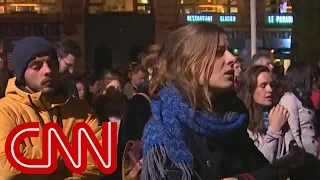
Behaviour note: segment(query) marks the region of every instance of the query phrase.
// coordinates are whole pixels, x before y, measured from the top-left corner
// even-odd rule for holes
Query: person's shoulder
[[[133,85],[129,82],[128,82],[124,85],[124,89],[126,87],[131,87]]]
[[[285,104],[296,103],[298,99],[296,95],[294,93],[290,92],[286,92],[281,98],[279,104]]]
[[[78,99],[80,98],[70,97],[70,98],[66,104],[67,109],[72,108],[72,110],[80,113],[82,112],[86,112],[86,113],[94,111],[93,110],[93,109],[89,103],[84,100]]]
[[[24,103],[11,99],[13,98],[7,97],[6,96],[0,99],[0,110],[8,110],[13,108],[19,105],[20,103],[22,104]]]
[[[9,117],[17,117],[18,114],[22,114],[20,103],[22,104],[21,102],[15,101],[8,97],[4,97],[0,99],[0,114],[4,114]]]

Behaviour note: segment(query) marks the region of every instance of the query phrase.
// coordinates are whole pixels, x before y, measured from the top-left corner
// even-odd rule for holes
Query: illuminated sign
[[[267,18],[267,23],[270,24],[291,24],[293,23],[293,19],[294,19],[292,15],[284,14],[286,15],[268,15]]]
[[[219,20],[220,23],[235,23],[236,21],[236,15],[220,15]]]
[[[187,15],[186,18],[187,22],[191,23],[194,22],[213,22],[213,15],[196,14],[191,14],[193,15]]]

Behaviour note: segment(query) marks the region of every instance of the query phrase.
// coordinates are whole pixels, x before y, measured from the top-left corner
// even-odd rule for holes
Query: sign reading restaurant
[[[186,20],[188,23],[197,22],[213,22],[213,15],[197,14],[190,14],[186,15]]]
[[[187,14],[186,17],[186,21],[187,23],[200,22],[207,22],[212,23],[216,21],[219,21],[216,23],[236,23],[236,15],[232,14],[214,14],[216,15],[208,14]]]

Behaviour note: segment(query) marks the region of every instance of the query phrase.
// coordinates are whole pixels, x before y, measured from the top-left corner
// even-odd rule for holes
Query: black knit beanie
[[[24,74],[30,61],[34,59],[38,55],[47,55],[51,56],[51,60],[55,60],[57,61],[57,65],[58,67],[58,62],[57,55],[51,43],[41,37],[31,36],[32,37],[28,37],[24,38],[15,44],[15,45],[12,56],[13,60],[13,66],[14,74],[16,77],[19,84],[24,81]]]

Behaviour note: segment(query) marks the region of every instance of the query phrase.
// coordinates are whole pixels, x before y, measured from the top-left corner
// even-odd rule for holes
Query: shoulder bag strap
[[[151,100],[149,96],[144,93],[139,92],[138,94],[137,92],[137,95],[141,95],[145,97],[148,101],[150,104],[151,102]]]

